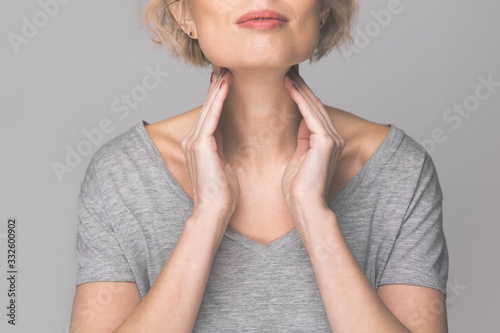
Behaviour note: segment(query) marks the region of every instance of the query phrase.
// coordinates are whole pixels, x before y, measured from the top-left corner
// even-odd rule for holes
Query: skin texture
[[[324,105],[297,72],[290,71],[291,67],[309,58],[318,42],[320,23],[329,12],[320,0],[285,0],[267,1],[221,0],[215,1],[192,0],[176,2],[169,8],[187,35],[192,30],[207,58],[214,64],[214,77],[208,88],[207,97],[203,105],[180,115],[146,127],[168,168],[195,203],[194,210],[175,248],[150,291],[142,302],[135,283],[119,282],[90,282],[77,286],[72,313],[72,332],[190,332],[194,325],[215,253],[226,228],[230,226],[237,232],[266,245],[296,227],[309,254],[328,317],[336,332],[447,332],[445,299],[439,291],[425,287],[405,285],[386,285],[374,290],[346,244],[334,214],[326,205],[360,169],[383,141],[389,130],[387,126],[370,122],[338,109]],[[264,31],[242,29],[235,24],[239,17],[248,11],[260,8],[270,8],[288,17],[288,25],[279,29]],[[279,124],[267,128],[263,136],[264,124]],[[317,255],[329,249],[327,258]],[[221,68],[229,69],[221,75]]]

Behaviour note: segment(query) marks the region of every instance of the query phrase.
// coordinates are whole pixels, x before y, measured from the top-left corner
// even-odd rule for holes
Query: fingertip
[[[231,85],[233,77],[231,73],[228,71],[224,77],[224,79],[226,83],[228,86]]]
[[[287,74],[284,79],[284,83],[285,87],[289,90],[291,90],[292,86],[292,84],[295,82],[287,75],[289,74]]]

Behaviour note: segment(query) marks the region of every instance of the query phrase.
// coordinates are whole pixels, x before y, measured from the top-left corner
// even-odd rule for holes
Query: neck
[[[277,70],[230,70],[233,77],[221,114],[219,124],[223,137],[225,158],[233,167],[241,171],[259,173],[265,172],[266,169],[280,167],[286,164],[295,150],[298,129],[302,116],[295,102],[291,97],[283,82],[288,68]]]

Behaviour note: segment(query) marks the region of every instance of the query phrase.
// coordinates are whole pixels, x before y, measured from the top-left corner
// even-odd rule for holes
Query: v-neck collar
[[[388,124],[391,129],[382,143],[358,172],[338,194],[328,203],[328,207],[333,211],[335,206],[345,197],[349,195],[356,187],[368,170],[379,160],[381,155],[384,150],[388,149],[396,136],[400,136],[404,133],[393,124]],[[298,240],[300,236],[296,228],[273,242],[265,246],[251,239],[240,234],[233,229],[227,226],[225,234],[228,238],[253,251],[265,257],[286,245]],[[180,197],[194,206],[194,201],[184,190],[181,185],[177,182],[164,162],[154,142],[144,127],[150,123],[142,119],[135,127],[158,165],[164,171],[163,173],[168,183]]]

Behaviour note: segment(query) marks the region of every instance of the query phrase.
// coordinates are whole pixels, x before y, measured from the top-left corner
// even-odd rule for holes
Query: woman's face
[[[242,68],[271,68],[288,67],[306,60],[312,55],[318,43],[320,26],[320,21],[325,21],[328,14],[326,7],[322,7],[323,3],[327,5],[328,1],[316,0],[187,0],[186,15],[189,15],[192,21],[187,28],[195,31],[201,48],[205,56],[215,65],[233,69]],[[286,17],[286,23],[277,28],[269,29],[258,29],[246,28],[237,23],[242,15],[257,9],[270,9]]]

